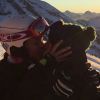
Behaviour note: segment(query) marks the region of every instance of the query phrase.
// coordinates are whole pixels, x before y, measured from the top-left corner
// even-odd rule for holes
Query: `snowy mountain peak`
[[[0,9],[1,9],[0,12],[0,32],[7,33],[13,33],[18,31],[22,31],[20,30],[15,30],[14,28],[19,28],[21,28],[26,29],[31,22],[36,18],[40,16],[42,16],[47,19],[47,21],[51,23],[60,19],[62,19],[66,22],[75,22],[72,19],[61,12],[54,7],[47,3],[43,1],[39,0],[0,0],[0,6],[1,4]],[[9,27],[10,29],[5,28],[3,27]],[[14,29],[12,29],[10,28],[12,28]]]
[[[87,11],[83,14],[92,14],[92,12],[91,11]]]
[[[67,22],[73,22],[73,20],[69,17],[64,14],[49,4],[43,1],[39,0],[1,0],[0,3],[1,6],[0,7],[1,11],[0,9],[0,15],[5,16],[3,15],[12,16],[17,16],[15,15],[19,16],[17,15],[24,16],[33,16],[37,17],[38,16],[42,16],[46,18],[49,22],[52,22],[57,20],[62,19]]]

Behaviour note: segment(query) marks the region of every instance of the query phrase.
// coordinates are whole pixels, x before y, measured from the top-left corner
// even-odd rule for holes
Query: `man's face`
[[[30,58],[37,61],[38,60],[41,58],[44,50],[44,45],[39,38],[34,38],[36,39],[32,38],[24,42],[23,46],[24,46],[29,56],[29,58]]]

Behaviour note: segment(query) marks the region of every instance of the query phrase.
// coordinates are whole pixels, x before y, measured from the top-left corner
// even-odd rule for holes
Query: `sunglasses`
[[[9,33],[5,34],[7,33],[0,33],[0,41],[4,42],[8,42],[15,41],[23,39],[30,37],[35,36],[34,33],[35,35],[34,30],[40,35],[43,36],[45,34],[47,34],[49,28],[49,24],[48,23],[43,17],[40,17],[38,18],[32,22],[29,26],[26,31],[16,32],[18,33],[13,33],[7,34]],[[33,30],[33,34],[32,32]]]

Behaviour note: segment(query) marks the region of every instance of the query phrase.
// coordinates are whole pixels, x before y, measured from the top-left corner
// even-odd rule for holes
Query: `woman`
[[[92,27],[82,28],[81,26],[77,25],[64,23],[61,21],[57,21],[51,25],[50,30],[48,37],[49,41],[48,43],[49,45],[53,45],[58,42],[58,41],[63,40],[63,42],[59,48],[59,49],[64,47],[65,46],[71,46],[72,51],[73,53],[62,62],[60,64],[59,62],[55,64],[52,69],[51,87],[51,94],[53,95],[51,99],[55,99],[62,100],[62,99],[67,100],[99,100],[100,98],[97,91],[97,86],[99,86],[100,84],[99,78],[100,76],[96,71],[92,69],[90,64],[87,63],[87,59],[85,51],[89,48],[90,44],[90,42],[94,40],[95,38],[95,31]]]

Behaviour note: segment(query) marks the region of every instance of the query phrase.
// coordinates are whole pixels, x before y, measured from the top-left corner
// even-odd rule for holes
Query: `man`
[[[4,48],[6,49],[7,53],[7,54],[4,59],[0,62],[0,100],[17,100],[19,99],[24,100],[28,100],[42,98],[48,90],[48,82],[49,73],[47,74],[48,69],[45,69],[44,64],[45,66],[46,62],[45,59],[42,59],[42,55],[41,54],[44,47],[43,48],[44,44],[41,42],[41,37],[44,32],[46,32],[48,24],[47,23],[43,18],[38,18],[38,19],[34,21],[30,27],[29,31],[25,32],[20,32],[16,34],[12,35],[10,35],[10,38],[5,38],[6,36],[6,34],[3,38],[1,35],[0,39],[2,40]],[[65,58],[67,56],[71,54],[71,52],[68,52],[70,48],[65,48],[61,50],[57,50],[62,41],[61,41],[51,48],[51,54],[57,61],[61,61],[61,58]],[[47,57],[48,61],[53,62],[51,58]],[[45,75],[48,75],[46,78]],[[24,41],[24,45],[23,47],[23,43]],[[44,26],[43,27],[43,28],[40,27]],[[43,68],[41,67],[42,65],[43,67]],[[44,92],[41,91],[44,90]],[[42,92],[43,94],[43,95],[41,94]],[[38,30],[39,29],[41,30]],[[32,49],[29,49],[30,48]],[[31,81],[32,80],[34,81]]]

